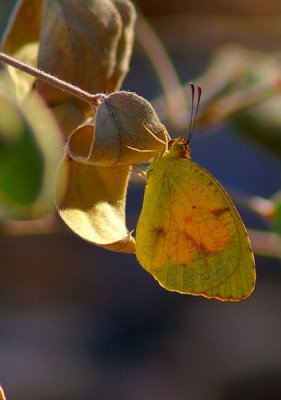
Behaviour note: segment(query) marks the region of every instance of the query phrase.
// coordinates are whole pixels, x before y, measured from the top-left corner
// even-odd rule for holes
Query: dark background
[[[138,265],[134,256],[111,253],[91,245],[69,233],[49,236],[0,238],[0,379],[9,400],[62,400],[123,399],[202,400],[263,399],[276,400],[281,398],[281,315],[281,267],[279,260],[257,257],[257,286],[252,298],[238,304],[228,304],[166,292]],[[213,51],[221,44],[236,42],[252,48],[268,51],[281,49],[281,3],[274,1],[261,2],[257,0],[243,1],[144,1],[137,1],[166,45],[182,81],[188,81],[198,76],[206,67]],[[193,159],[208,169],[228,188],[268,197],[280,189],[281,177],[280,162],[238,134],[228,125],[215,129],[212,134],[195,136],[192,144]],[[151,99],[161,93],[161,88],[149,62],[137,42],[130,71],[123,87]],[[129,189],[128,222],[135,223],[141,205],[142,187],[134,185]],[[11,1],[1,0],[0,5],[0,27],[3,32]],[[264,223],[250,215],[243,213],[247,226],[260,228]]]

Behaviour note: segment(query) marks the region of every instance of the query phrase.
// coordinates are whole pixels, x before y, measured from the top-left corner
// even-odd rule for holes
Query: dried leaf
[[[95,135],[95,131],[94,120],[89,123],[83,124],[73,131],[69,137],[68,144],[67,142],[66,148],[70,157],[75,160],[80,162],[89,163],[89,159],[91,152],[92,147],[94,143]]]
[[[148,162],[160,152],[165,150],[169,136],[167,131],[163,124],[161,124],[154,110],[149,102],[143,98],[133,93],[122,91],[109,95],[102,104],[98,107],[96,115],[96,120],[89,124],[83,125],[73,132],[69,139],[68,146],[68,152],[73,159],[98,165],[109,166],[136,164]]]
[[[17,100],[21,103],[29,93],[33,90],[33,86],[35,78],[18,69],[12,67],[7,65],[7,70],[15,84]],[[31,43],[24,46],[17,51],[14,55],[16,59],[20,60],[29,65],[35,65],[37,60],[38,48],[39,47],[38,43]]]
[[[42,0],[18,0],[11,16],[7,27],[4,33],[3,38],[1,45],[3,51],[9,54],[13,55],[18,51],[24,46],[28,44],[38,42],[39,38],[41,22],[41,14]]]
[[[11,99],[15,99],[16,97],[16,89],[15,84],[7,70],[3,65],[0,65],[0,96],[4,96],[7,98]]]
[[[73,160],[66,156],[62,161],[57,172],[56,193],[56,203],[60,215],[65,222],[73,231],[84,239],[103,247],[112,250],[131,253],[135,253],[135,241],[127,229],[125,223],[125,203],[128,179],[130,174],[130,167],[107,168],[80,163]]]
[[[83,112],[79,109],[78,105],[71,102],[65,102],[50,108],[51,112],[53,113],[60,128],[65,137],[67,138],[73,130],[74,130],[85,121],[85,116]]]
[[[129,64],[133,47],[134,39],[134,30],[136,18],[136,14],[135,9],[132,3],[128,0],[112,0],[115,6],[120,14],[122,21],[122,31],[120,39],[119,39],[116,57],[116,63],[113,74],[111,77],[107,87],[107,91],[110,92],[120,89],[120,88],[127,73],[129,68]]]
[[[83,6],[76,0],[45,0],[42,17],[42,27],[40,39],[40,47],[38,59],[38,66],[43,70],[55,75],[92,93],[107,91],[107,83],[113,72],[116,62],[116,53],[119,39],[121,34],[122,24],[121,18],[116,8],[110,0],[83,0]],[[38,81],[37,89],[47,102],[52,105],[70,99],[68,95]],[[88,107],[85,102],[84,108]]]
[[[39,46],[40,23],[41,13],[41,0],[21,0],[17,2],[4,34],[1,46],[2,51],[29,65],[36,66]],[[17,99],[21,102],[30,91],[35,80],[33,77],[21,71],[10,66],[5,66],[14,82],[16,87]]]

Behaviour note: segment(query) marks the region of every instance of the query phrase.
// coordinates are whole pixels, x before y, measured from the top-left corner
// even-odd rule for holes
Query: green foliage
[[[0,103],[0,175],[1,198],[9,202],[18,204],[24,206],[32,203],[38,195],[41,188],[43,175],[44,164],[43,155],[37,142],[32,128],[20,110],[11,102],[1,98]]]
[[[52,187],[56,168],[61,150],[61,135],[51,115],[45,107],[39,97],[35,95],[23,102],[18,102],[11,77],[2,71],[0,78],[0,217],[21,219],[32,218],[44,215],[53,208]]]
[[[269,54],[249,49],[236,45],[227,45],[218,49],[212,57],[210,64],[203,75],[197,80],[203,84],[205,90],[204,103],[199,121],[206,129],[225,120],[233,124],[238,132],[248,137],[255,143],[275,156],[281,159],[281,101],[279,77],[281,64],[280,54]]]
[[[280,237],[281,235],[281,198],[280,200],[276,202],[275,207],[274,224],[275,231],[277,232]]]

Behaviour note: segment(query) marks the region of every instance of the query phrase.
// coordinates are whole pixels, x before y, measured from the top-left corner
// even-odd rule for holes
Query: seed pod
[[[68,147],[68,152],[73,159],[97,165],[111,166],[137,164],[149,162],[154,157],[166,148],[169,137],[168,133],[164,125],[160,123],[155,111],[149,102],[143,98],[133,93],[122,91],[110,94],[97,109],[96,118],[92,123],[83,125],[75,130],[69,138]]]

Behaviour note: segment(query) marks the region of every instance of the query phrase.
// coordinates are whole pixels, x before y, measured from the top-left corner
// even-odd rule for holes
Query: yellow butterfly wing
[[[139,263],[165,288],[172,291],[218,299],[224,301],[239,301],[246,298],[252,293],[255,283],[255,268],[253,254],[245,227],[233,203],[222,187],[212,175],[191,160],[177,156],[172,158],[168,152],[161,158],[153,162],[150,168],[144,196],[143,206],[136,230],[136,253]]]

